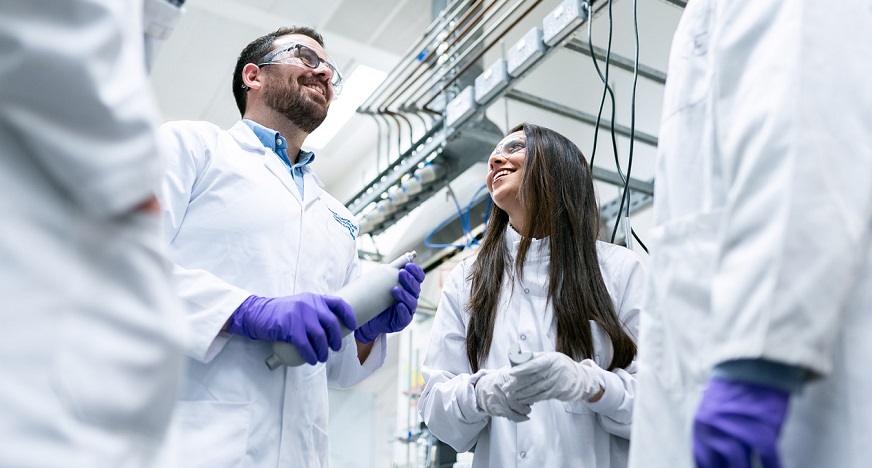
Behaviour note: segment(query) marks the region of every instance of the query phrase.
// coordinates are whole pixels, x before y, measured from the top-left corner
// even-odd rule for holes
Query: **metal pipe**
[[[382,128],[380,120],[376,114],[370,114],[377,126],[377,143],[376,166],[376,171],[379,172],[380,170],[379,163],[380,165],[380,159],[382,151]]]
[[[494,32],[506,23],[507,18],[516,12],[527,0],[518,0],[509,10],[509,11],[496,21],[496,25],[489,29],[460,55],[455,61],[460,63]],[[481,52],[470,60],[464,68],[459,72],[455,74],[455,78],[460,75],[494,46],[499,43],[499,41],[504,36],[534,8],[542,1],[540,0],[535,0],[532,5],[517,18],[508,25],[502,32],[498,34],[490,44],[485,45]],[[443,85],[424,106],[415,106],[418,108],[422,108],[426,109],[436,96],[447,88],[455,80],[453,79]],[[415,103],[423,97],[423,93],[419,90],[410,97],[407,102]],[[439,81],[446,77],[448,70],[443,70],[434,81]]]
[[[422,47],[432,40],[444,28],[447,23],[456,18],[460,11],[464,11],[459,7],[470,0],[454,0],[446,9],[449,13],[439,17],[431,24],[418,41],[409,48],[403,55],[405,57],[414,57],[417,55],[416,51],[420,51]],[[362,109],[368,109],[372,107],[373,101],[379,97],[384,91],[387,88],[395,82],[410,65],[416,65],[414,59],[406,63],[402,70],[395,69],[391,74],[373,93],[360,107]],[[417,66],[421,66],[424,62],[417,62]],[[453,8],[457,9],[453,12],[449,11]],[[449,18],[450,14],[454,16]]]
[[[429,80],[441,69],[439,63],[431,64],[434,65],[430,68],[423,68],[419,67],[417,71],[419,73],[403,81],[403,84],[398,88],[394,90],[383,100],[383,104],[379,106],[379,110],[383,111],[400,98],[405,93],[412,89],[414,85],[418,83],[421,79],[425,77]],[[474,37],[479,28],[475,28],[470,35],[462,37],[460,44],[457,44],[457,48],[464,45],[468,41],[470,37]],[[481,15],[477,14],[473,20],[473,24],[484,24],[492,18],[496,13],[489,16],[482,21],[476,21]],[[426,58],[425,63],[431,63],[435,58],[438,63],[437,54],[432,54]],[[456,43],[457,38],[455,38],[445,53],[453,52],[452,45]],[[486,7],[485,11],[489,10],[492,6],[498,3],[494,2]],[[507,1],[498,2],[504,5]],[[418,86],[419,90],[423,88],[422,86]],[[503,7],[501,5],[497,10]],[[472,46],[475,47],[476,43]]]

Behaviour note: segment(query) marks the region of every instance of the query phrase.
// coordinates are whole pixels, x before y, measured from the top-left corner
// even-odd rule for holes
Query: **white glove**
[[[528,421],[531,408],[529,404],[522,404],[513,399],[507,397],[505,388],[516,380],[509,375],[512,368],[504,368],[489,371],[483,374],[474,385],[477,406],[482,411],[492,416],[504,417],[516,422]]]
[[[529,405],[535,402],[550,399],[565,401],[588,400],[600,393],[602,389],[600,381],[594,374],[588,360],[577,362],[563,353],[557,352],[535,353],[534,358],[513,368],[510,375],[513,377],[504,389],[511,399],[523,404]]]

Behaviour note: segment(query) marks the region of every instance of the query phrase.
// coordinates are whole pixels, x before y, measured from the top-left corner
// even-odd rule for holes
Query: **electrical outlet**
[[[507,66],[507,71],[510,76],[514,77],[518,77],[544,54],[545,48],[543,41],[543,33],[541,28],[535,27],[526,34],[506,52]]]
[[[446,125],[450,127],[456,127],[473,115],[476,109],[476,104],[474,98],[474,86],[470,85],[462,91],[453,99],[447,105],[445,115]]]
[[[499,59],[482,73],[475,79],[475,101],[480,104],[483,104],[493,96],[498,93],[508,85],[508,80],[507,65],[505,59]]]
[[[543,37],[544,43],[550,47],[558,43],[570,34],[587,19],[588,12],[584,5],[584,0],[565,0],[547,15],[543,20]]]

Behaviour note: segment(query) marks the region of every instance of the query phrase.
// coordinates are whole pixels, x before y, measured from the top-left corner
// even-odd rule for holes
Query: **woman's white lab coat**
[[[612,357],[611,343],[600,327],[592,323],[597,374],[605,381],[605,393],[597,403],[546,400],[533,404],[529,421],[516,423],[504,418],[492,417],[478,409],[471,380],[472,374],[466,355],[469,289],[467,278],[473,261],[472,256],[453,269],[445,285],[432,330],[429,347],[422,371],[425,381],[425,388],[418,407],[425,423],[434,435],[460,452],[475,450],[473,467],[554,467],[597,468],[622,467],[626,465],[633,401],[635,397],[635,362],[625,369],[606,371]],[[550,255],[543,241],[534,240],[526,259],[523,280],[512,283],[507,274],[501,295],[490,353],[481,368],[493,369],[509,366],[508,351],[516,342],[526,350],[537,352],[554,351],[556,347],[556,325],[553,320],[553,308],[547,300],[548,272]],[[602,275],[620,320],[632,337],[636,337],[639,309],[642,301],[645,276],[644,269],[637,256],[623,247],[598,242],[597,248]],[[505,238],[514,257],[521,237],[510,228]]]
[[[169,264],[164,257],[157,216],[135,212],[135,207],[152,196],[161,168],[154,136],[157,115],[144,68],[141,1],[87,1],[41,2],[0,0],[0,231],[0,427],[0,467],[36,466],[119,467],[176,466],[161,456],[182,362],[181,308],[168,282]]]
[[[161,138],[171,162],[161,190],[165,232],[174,262],[181,295],[189,307],[188,321],[193,337],[174,426],[181,434],[184,466],[318,467],[327,465],[327,386],[353,386],[382,365],[385,355],[384,338],[379,339],[364,367],[359,363],[353,334],[346,337],[342,352],[332,353],[326,364],[269,370],[264,361],[271,353],[271,343],[219,332],[230,315],[251,294],[270,297],[309,292],[324,294],[337,290],[358,274],[355,221],[344,206],[322,190],[312,171],[305,173],[304,201],[283,162],[260,142],[248,126],[240,121],[227,132],[207,122],[171,122],[161,127]]]
[[[869,444],[872,431],[872,376],[865,364],[872,351],[872,253],[869,236],[872,225],[872,90],[868,84],[872,63],[868,58],[872,36],[872,10],[868,1],[759,0],[752,2],[695,0],[688,3],[673,42],[661,125],[655,201],[656,219],[652,235],[651,294],[641,319],[639,396],[636,403],[631,465],[640,468],[692,468],[691,422],[712,366],[736,358],[762,358],[802,367],[822,377],[792,398],[781,443],[786,467],[869,467]]]

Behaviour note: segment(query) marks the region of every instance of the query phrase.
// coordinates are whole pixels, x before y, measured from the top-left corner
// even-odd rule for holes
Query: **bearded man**
[[[173,423],[183,454],[182,466],[318,467],[327,465],[327,386],[349,387],[363,380],[383,364],[386,354],[384,334],[399,331],[411,322],[424,274],[418,265],[410,264],[399,272],[393,305],[366,324],[357,324],[351,306],[330,294],[357,277],[359,265],[356,246],[358,227],[350,211],[325,191],[311,169],[315,154],[300,150],[305,138],[324,121],[330,104],[342,84],[341,75],[325,51],[321,35],[308,27],[282,28],[253,41],[240,54],[233,76],[233,93],[243,119],[226,131],[208,122],[170,122],[161,127],[161,140],[171,163],[160,190],[165,238],[169,246],[179,293],[188,306],[188,320],[193,338],[187,347],[188,363]],[[270,370],[265,363],[276,340],[294,345],[309,365]],[[356,332],[343,339],[341,325]]]

